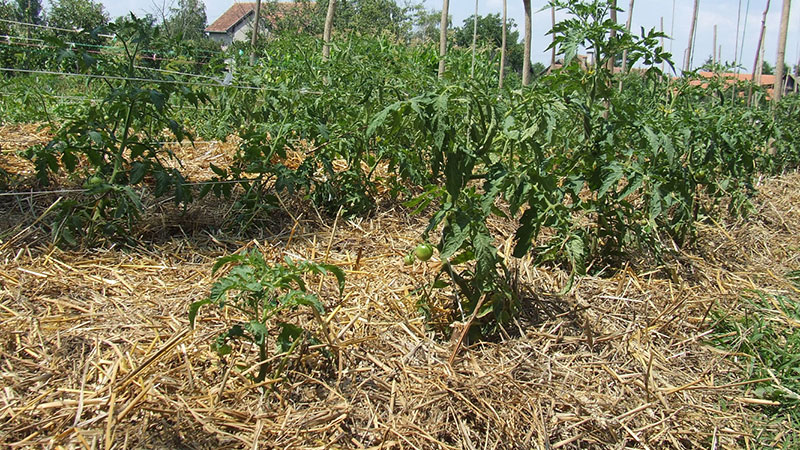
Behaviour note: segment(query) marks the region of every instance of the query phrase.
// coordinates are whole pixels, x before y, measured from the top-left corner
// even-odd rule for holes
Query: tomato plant
[[[321,316],[325,313],[325,308],[317,295],[309,292],[303,276],[308,273],[320,275],[332,274],[336,277],[340,296],[344,288],[345,279],[344,272],[336,266],[305,261],[295,262],[287,258],[283,264],[270,265],[259,251],[254,251],[222,257],[213,265],[212,274],[228,264],[234,265],[226,275],[213,284],[209,297],[192,304],[189,310],[190,325],[194,327],[197,315],[201,307],[210,304],[223,308],[230,308],[245,317],[246,321],[238,322],[217,337],[213,345],[214,350],[222,356],[231,352],[230,343],[239,340],[249,341],[257,346],[259,369],[254,379],[257,383],[263,381],[272,367],[274,376],[280,375],[281,366],[271,367],[267,362],[270,337],[275,334],[276,351],[287,356],[293,352],[301,342],[317,344],[322,343],[310,331],[289,322],[281,321],[281,312],[304,307],[308,308],[321,328],[325,329]]]
[[[87,104],[73,115],[65,118],[48,144],[30,149],[26,155],[35,163],[37,175],[42,185],[48,185],[51,177],[63,170],[75,177],[83,177],[86,181],[86,196],[61,203],[61,210],[52,227],[55,240],[74,245],[81,241],[91,243],[104,236],[130,237],[130,231],[143,212],[142,191],[151,189],[156,198],[171,192],[177,205],[191,202],[193,195],[179,170],[169,166],[170,159],[180,164],[175,155],[163,146],[164,129],[169,130],[169,137],[177,141],[192,137],[181,124],[171,117],[173,99],[180,98],[196,106],[209,100],[208,95],[184,85],[172,83],[166,78],[164,83],[144,81],[136,64],[141,51],[152,39],[151,29],[145,21],[136,18],[111,28],[124,50],[124,59],[106,62],[104,69],[106,76],[100,78],[105,85],[106,93],[102,102]],[[84,52],[72,52],[87,72],[95,67],[97,60]]]

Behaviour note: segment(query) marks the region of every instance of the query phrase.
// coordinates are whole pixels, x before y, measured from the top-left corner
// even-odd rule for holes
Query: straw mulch
[[[35,145],[42,145],[47,143],[52,137],[48,127],[38,124],[9,124],[5,125],[0,125],[0,169],[24,177],[31,176],[34,171],[34,166],[30,161],[18,155],[19,152]]]
[[[739,368],[727,354],[706,344],[714,309],[735,309],[744,290],[755,289],[793,294],[781,274],[800,267],[796,230],[800,228],[800,175],[794,174],[764,181],[755,214],[746,222],[701,226],[700,247],[681,256],[674,266],[636,271],[626,267],[605,278],[583,277],[568,296],[555,295],[568,278],[561,270],[521,264],[515,269],[527,292],[524,315],[494,342],[473,343],[461,349],[430,331],[417,311],[415,290],[432,280],[437,261],[404,268],[401,257],[415,244],[426,224],[424,217],[409,216],[405,210],[384,207],[370,219],[328,221],[311,212],[276,218],[276,227],[243,240],[199,230],[128,249],[110,248],[79,253],[52,248],[33,232],[17,243],[0,246],[0,440],[6,447],[125,448],[427,448],[490,449],[751,447],[759,430],[752,417],[765,402],[751,394]],[[195,330],[188,329],[187,306],[207,296],[212,283],[211,266],[219,256],[254,247],[277,262],[285,256],[337,263],[347,271],[345,294],[340,299],[331,280],[309,279],[312,290],[318,289],[329,313],[325,318],[338,360],[326,358],[312,345],[305,345],[292,355],[283,374],[256,387],[245,373],[256,358],[255,348],[239,345],[223,360],[209,348],[214,337],[240,318],[233,312],[209,307],[202,310]],[[300,311],[282,318],[317,331],[312,316]]]

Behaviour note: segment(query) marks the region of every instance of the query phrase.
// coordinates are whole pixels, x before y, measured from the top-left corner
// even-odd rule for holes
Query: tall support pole
[[[736,73],[739,74],[739,66],[741,66],[743,59],[744,48],[744,44],[746,37],[747,25],[749,21],[750,0],[747,0],[747,2],[744,16],[745,18],[743,26],[742,33],[741,44],[739,48],[739,53],[737,59],[738,64],[737,66]]]
[[[713,38],[712,61],[712,65],[713,71],[717,71],[716,69],[718,60],[717,45],[717,34],[718,28],[716,24],[713,27]]]
[[[524,49],[523,71],[522,78],[523,86],[529,86],[531,79],[530,73],[531,69],[531,61],[530,57],[531,53],[532,29],[531,0],[523,0],[523,5],[525,13],[525,26]]]
[[[629,7],[627,12],[626,29],[627,32],[630,33],[632,22],[634,3],[635,0],[630,0]],[[627,61],[628,51],[626,48],[623,52],[622,63],[622,71],[623,73],[627,72]],[[662,18],[661,30],[663,33],[663,16]],[[663,46],[663,37],[662,39],[662,48]]]
[[[684,67],[684,71],[689,71],[691,66],[693,46],[694,44],[694,39],[696,31],[696,26],[698,14],[699,4],[699,0],[694,0],[694,7],[691,24],[690,28],[689,39]]]
[[[256,5],[255,14],[253,24],[253,28],[251,40],[251,46],[250,65],[254,65],[256,57],[256,46],[259,29],[261,5],[261,0],[257,0]]]
[[[324,27],[323,38],[324,43],[323,48],[323,60],[328,60],[330,56],[330,44],[332,31],[333,21],[336,5],[336,0],[329,0]]]
[[[555,43],[555,32],[552,35],[552,45],[551,56],[550,67],[547,72],[552,72],[553,68],[556,63],[556,57],[557,51]],[[551,29],[555,28],[556,20],[555,7],[551,7]]]
[[[717,51],[717,27],[718,26],[714,25],[714,45],[711,50],[711,67],[713,67],[713,72],[717,72],[717,60],[718,56]]]
[[[440,31],[439,54],[440,58],[438,72],[438,76],[441,80],[445,71],[445,58],[447,51],[447,31],[449,12],[449,0],[443,0],[443,6],[440,24]]]
[[[673,51],[673,44],[675,40],[674,36],[675,36],[674,30],[675,28],[676,3],[676,0],[673,0],[672,13],[671,25],[670,32],[670,45],[669,52],[672,53]]]
[[[660,30],[662,34],[663,36],[664,31],[664,18],[665,17],[661,16],[660,21]],[[664,37],[662,36],[660,39],[660,43],[662,50],[664,47]],[[662,61],[662,64],[661,69],[662,73],[665,72],[665,67],[666,61]]]
[[[475,7],[473,25],[473,33],[472,50],[471,73],[471,78],[474,78],[475,68],[476,53],[477,41],[478,15],[478,0],[475,0]]]
[[[501,55],[499,81],[498,87],[502,90],[504,80],[506,60],[507,44],[507,0],[503,0],[503,13],[502,32]]]
[[[779,102],[783,94],[784,87],[783,78],[785,74],[785,60],[787,39],[788,25],[790,14],[791,0],[784,0],[783,5],[779,33],[778,49],[776,59],[774,95],[775,103]]]
[[[617,0],[608,0],[609,2],[610,9],[609,13],[610,19],[616,25],[618,21],[617,14]],[[598,57],[607,56],[608,60],[606,64],[606,68],[613,74],[616,63],[616,53],[611,55],[598,55]],[[615,40],[617,34],[615,29],[612,29],[609,34],[609,38],[611,41]]]
[[[771,0],[767,0],[765,9],[762,16],[761,28],[760,30],[758,42],[756,50],[755,60],[753,66],[753,76],[752,81],[756,83],[760,83],[760,62],[762,61],[763,47],[763,42],[766,30],[766,21],[770,6]],[[752,89],[750,91],[752,94]]]
[[[740,32],[741,18],[741,14],[742,0],[739,0],[738,4],[737,15],[737,20],[735,42],[734,57],[733,64],[735,68],[738,64],[738,55]]]

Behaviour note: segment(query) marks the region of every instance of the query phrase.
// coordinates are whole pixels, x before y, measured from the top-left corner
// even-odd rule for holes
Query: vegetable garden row
[[[545,74],[525,89],[513,78],[497,89],[498,55],[488,49],[479,53],[474,76],[470,76],[471,53],[457,49],[448,55],[448,73],[437,79],[438,52],[430,45],[407,46],[382,37],[340,36],[328,61],[321,59],[321,42],[313,37],[289,36],[272,40],[252,67],[235,46],[227,56],[232,78],[228,84],[219,70],[191,73],[141,63],[153,37],[145,23],[135,20],[110,26],[118,52],[98,53],[52,40],[59,57],[50,73],[11,74],[2,79],[0,115],[7,120],[47,123],[54,136],[49,143],[27,149],[24,154],[36,167],[36,181],[0,174],[8,191],[52,186],[80,188],[82,192],[61,202],[46,222],[54,240],[64,246],[92,246],[108,241],[135,240],[137,224],[148,203],[169,197],[182,207],[210,195],[233,204],[220,226],[241,229],[268,221],[270,212],[283,208],[283,197],[300,197],[329,215],[364,216],[375,210],[377,199],[388,197],[431,219],[420,243],[432,242],[443,265],[429,286],[457,294],[460,318],[472,317],[471,337],[490,336],[519,313],[521,298],[510,269],[517,259],[532,256],[536,264],[566,266],[574,277],[620,267],[633,255],[659,263],[670,258],[673,251],[693,244],[697,223],[746,215],[759,176],[797,168],[800,158],[800,99],[794,94],[772,104],[760,88],[713,79],[693,84],[691,74],[678,78],[660,71],[662,63],[673,66],[655,31],[632,34],[609,20],[606,2],[565,6],[570,18],[552,29],[564,68]],[[301,277],[305,272],[343,274],[334,267],[308,263],[271,266],[254,253],[221,260],[238,265],[212,289],[212,296],[192,307],[192,319],[203,303],[231,304],[253,319],[226,332],[215,345],[221,355],[229,351],[228,340],[247,336],[259,345],[262,360],[266,359],[267,320],[280,309],[307,306],[317,314],[325,312],[317,298],[307,293]],[[234,133],[242,140],[231,166],[211,166],[211,179],[187,179],[165,141],[229,138]],[[502,255],[488,221],[497,216],[517,223],[513,252]],[[279,347],[287,353],[302,331],[283,323]],[[638,69],[622,75],[610,63],[625,50]],[[574,60],[579,50],[597,55],[595,65],[584,69]],[[229,300],[228,290],[242,294]]]

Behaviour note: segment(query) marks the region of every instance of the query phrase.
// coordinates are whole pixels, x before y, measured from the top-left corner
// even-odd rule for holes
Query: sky
[[[700,0],[695,56],[693,60],[693,67],[700,66],[712,53],[714,24],[718,29],[717,46],[722,46],[721,60],[732,62],[739,59],[735,57],[737,21],[737,11],[741,5],[740,37],[744,31],[742,63],[749,71],[753,65],[762,16],[767,0]],[[675,12],[673,16],[673,0],[639,0],[634,4],[632,30],[659,28],[662,16],[664,21],[664,31],[674,38],[665,43],[666,50],[671,50],[676,67],[681,69],[688,42],[693,0],[674,0]],[[543,0],[532,0],[533,20],[533,30],[532,61],[549,63],[550,55],[545,52],[551,38],[546,34],[551,26],[550,10],[540,11],[547,2]],[[112,18],[132,11],[138,15],[155,11],[174,0],[150,0],[146,2],[131,0],[101,0]],[[765,39],[765,59],[774,65],[777,53],[781,6],[783,0],[772,0],[767,20],[767,29]],[[800,2],[795,1],[791,13],[785,61],[793,66],[800,63]],[[466,18],[474,13],[475,0],[450,0],[450,11],[454,26],[461,26]],[[205,0],[208,21],[212,22],[233,4],[233,0]],[[508,16],[516,22],[520,31],[525,19],[521,0],[508,0]],[[478,0],[478,11],[480,15],[502,13],[503,0]],[[428,9],[441,10],[443,0],[421,0]],[[628,0],[618,0],[618,4],[623,10],[628,10]],[[618,21],[623,22],[627,19],[627,11],[619,13]],[[558,14],[556,19],[559,20],[565,16]]]

